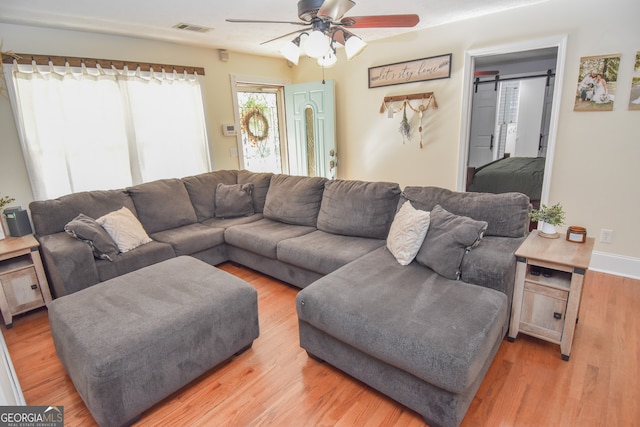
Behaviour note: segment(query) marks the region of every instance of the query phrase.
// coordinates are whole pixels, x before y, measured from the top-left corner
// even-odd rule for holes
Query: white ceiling
[[[225,22],[225,18],[297,21],[297,0],[75,0],[0,0],[0,22],[124,35],[271,56],[279,56],[278,51],[283,43],[290,40],[293,36],[262,45],[260,43],[303,28],[287,24],[254,24]],[[368,42],[406,32],[543,2],[548,0],[356,0],[357,4],[344,16],[378,15],[414,13],[420,16],[420,23],[414,28],[356,29],[351,31]],[[173,25],[184,23],[210,28],[207,34],[175,29]]]

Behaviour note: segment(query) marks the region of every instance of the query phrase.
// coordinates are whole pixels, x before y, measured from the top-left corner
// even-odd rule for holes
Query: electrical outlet
[[[601,231],[600,238],[600,242],[605,243],[611,243],[613,238],[613,232],[615,232],[611,229],[602,229]]]

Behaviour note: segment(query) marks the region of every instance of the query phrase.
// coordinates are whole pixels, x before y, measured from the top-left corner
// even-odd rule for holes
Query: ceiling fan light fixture
[[[349,34],[345,34],[345,53],[349,61],[362,52],[367,45],[362,39],[354,35]]]
[[[317,59],[322,57],[327,54],[330,49],[330,38],[320,30],[315,30],[310,33],[308,37],[304,43],[304,49],[306,54],[311,57]]]
[[[337,63],[337,57],[334,52],[331,48],[328,53],[321,57],[317,60],[319,66],[326,68],[329,68],[333,66]]]
[[[280,50],[281,55],[293,64],[298,65],[300,53],[300,37],[296,37],[295,39],[285,44]]]

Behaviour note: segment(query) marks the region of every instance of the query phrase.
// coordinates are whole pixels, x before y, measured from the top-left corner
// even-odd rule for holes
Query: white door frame
[[[457,187],[457,191],[465,191],[468,154],[473,87],[473,74],[475,67],[475,57],[481,57],[554,47],[557,47],[557,56],[554,91],[549,134],[541,199],[541,203],[548,203],[552,170],[560,111],[560,103],[562,91],[566,52],[567,34],[494,46],[466,51],[464,57],[463,82],[462,112],[461,117]]]

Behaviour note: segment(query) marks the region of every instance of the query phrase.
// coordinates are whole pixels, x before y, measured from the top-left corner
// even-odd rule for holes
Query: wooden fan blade
[[[227,22],[238,23],[267,23],[288,24],[297,25],[308,26],[309,24],[310,23],[304,22],[282,21],[261,20],[257,20],[235,19],[226,19]]]
[[[388,27],[413,27],[419,23],[419,16],[414,14],[404,14],[402,15],[391,15],[369,16],[359,16],[343,18],[340,22],[346,27],[353,28],[365,28]]]
[[[335,41],[343,45],[345,44],[345,35],[349,35],[353,36],[356,35],[348,31],[342,27],[332,27],[335,29],[333,32],[332,36]]]
[[[332,21],[336,21],[343,17],[345,13],[355,6],[355,2],[351,0],[325,0],[317,13],[318,17],[326,18],[330,18]]]
[[[310,30],[310,27],[309,29],[305,29],[299,30],[285,34],[269,40],[260,43],[260,45],[263,45],[285,37],[300,33]]]

